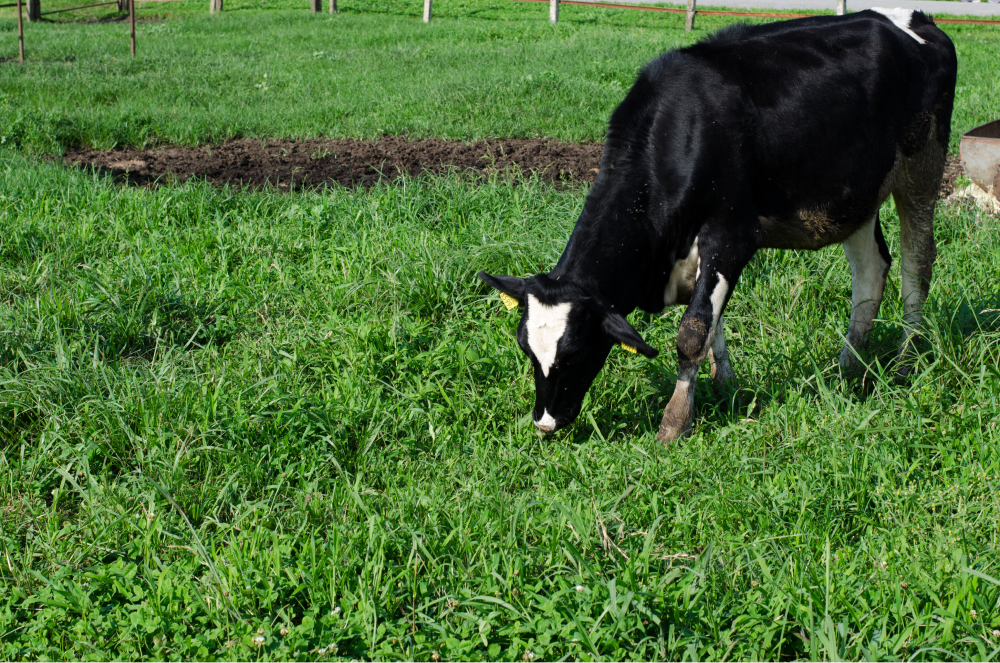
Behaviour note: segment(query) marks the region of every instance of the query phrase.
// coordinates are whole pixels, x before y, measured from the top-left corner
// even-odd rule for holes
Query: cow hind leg
[[[839,359],[840,366],[847,372],[857,371],[859,363],[858,356],[866,347],[883,299],[885,284],[891,261],[887,246],[883,239],[877,211],[871,219],[841,244],[850,265],[852,280],[852,308],[846,342]]]
[[[709,352],[711,371],[714,385],[720,389],[736,386],[736,380],[730,362],[725,338],[723,317],[720,317],[717,323],[715,332]]]
[[[912,369],[914,334],[920,329],[923,307],[928,295],[936,253],[933,224],[934,210],[943,172],[946,154],[945,148],[934,140],[930,140],[923,150],[913,157],[903,160],[899,185],[893,189],[893,195],[900,221],[901,281],[901,291],[904,313],[904,329],[896,372],[896,382],[905,381]]]
[[[912,368],[914,334],[920,329],[923,307],[928,295],[934,261],[936,256],[936,246],[933,234],[933,216],[934,202],[921,206],[900,205],[897,198],[897,207],[901,223],[900,243],[901,247],[901,292],[904,314],[903,340],[901,344],[896,372],[896,381],[901,382],[906,380]]]

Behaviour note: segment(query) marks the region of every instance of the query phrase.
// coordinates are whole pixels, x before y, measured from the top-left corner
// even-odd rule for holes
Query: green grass
[[[675,379],[674,342],[680,309],[632,321],[661,355],[654,361],[615,351],[574,426],[540,440],[527,419],[534,394],[528,362],[513,340],[516,319],[474,275],[479,269],[525,275],[555,263],[586,193],[532,180],[424,178],[373,187],[284,195],[191,184],[130,188],[34,156],[75,142],[216,141],[230,135],[374,135],[383,127],[444,136],[535,135],[598,139],[605,117],[640,62],[682,31],[632,24],[625,14],[599,14],[555,29],[478,4],[450,21],[442,1],[439,22],[425,27],[402,15],[344,12],[338,38],[323,37],[330,19],[275,11],[172,18],[134,64],[113,51],[122,25],[41,25],[49,55],[24,67],[1,65],[5,149],[0,150],[0,659],[718,659],[843,658],[995,660],[1000,654],[1000,288],[1000,225],[995,217],[965,207],[940,207],[936,220],[939,254],[917,370],[905,387],[882,378],[900,336],[899,273],[895,264],[862,385],[841,382],[836,365],[850,306],[849,270],[840,250],[761,253],[748,268],[727,311],[727,338],[742,390],[718,393],[700,381],[694,437],[664,449],[652,438]],[[963,29],[957,129],[988,119],[996,98],[996,31]],[[355,113],[339,116],[306,92],[336,70]],[[268,71],[273,90],[238,90],[232,81]],[[897,255],[898,223],[891,203],[882,212],[887,239]],[[420,36],[434,55],[421,67],[404,55]],[[358,57],[358,67],[332,65],[338,52]],[[522,82],[548,71],[547,88]],[[277,39],[285,55],[264,52]]]
[[[664,355],[653,362],[616,352],[593,388],[579,424],[539,440],[526,418],[533,397],[529,366],[514,342],[515,317],[473,276],[477,269],[526,273],[557,258],[584,192],[450,178],[298,196],[243,193],[194,184],[152,190],[119,188],[106,180],[5,154],[0,222],[0,430],[0,658],[314,658],[331,643],[343,657],[447,659],[598,658],[996,658],[1000,625],[999,456],[1000,330],[996,276],[1000,266],[1000,235],[995,220],[968,209],[946,208],[939,214],[939,256],[923,356],[911,385],[892,387],[876,365],[863,390],[840,383],[835,363],[850,304],[849,273],[839,249],[761,254],[747,272],[726,316],[733,359],[745,389],[720,395],[700,384],[695,437],[664,450],[652,438],[674,379],[673,339],[680,310],[635,324]],[[873,360],[891,356],[901,320],[897,297],[890,297],[875,335]],[[883,210],[890,244],[897,240],[892,208]]]
[[[699,17],[697,31],[685,35],[682,15],[566,6],[557,27],[547,25],[545,4],[481,0],[441,0],[436,6],[436,19],[428,26],[419,21],[420,2],[343,1],[340,15],[310,15],[305,9],[263,11],[252,7],[298,7],[289,1],[237,4],[219,16],[209,17],[201,0],[165,4],[145,3],[142,12],[181,12],[177,19],[138,24],[138,56],[129,58],[127,24],[43,23],[27,27],[28,62],[23,68],[10,63],[0,67],[0,140],[51,153],[79,143],[101,148],[123,145],[219,143],[234,137],[374,137],[385,134],[470,140],[485,137],[549,137],[575,141],[602,141],[608,115],[626,92],[639,68],[658,53],[690,42],[734,20],[726,17]],[[1000,104],[1000,27],[949,25],[943,28],[955,39],[961,59],[953,148],[961,132],[995,117]],[[4,22],[13,49],[13,20]]]

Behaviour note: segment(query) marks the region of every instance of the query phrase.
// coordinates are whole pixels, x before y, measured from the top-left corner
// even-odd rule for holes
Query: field
[[[211,19],[186,0],[158,7],[162,20],[140,24],[140,56],[130,61],[123,24],[58,22],[29,26],[30,63],[0,67],[0,659],[503,659],[784,659],[995,660],[1000,654],[1000,219],[968,206],[940,204],[936,218],[939,253],[917,369],[909,385],[893,386],[887,365],[900,336],[899,273],[895,264],[862,383],[841,381],[836,364],[850,309],[850,277],[841,249],[758,254],[727,309],[727,334],[741,389],[721,393],[699,383],[694,436],[665,449],[652,440],[676,376],[673,343],[681,310],[631,320],[661,355],[654,361],[614,351],[577,424],[541,439],[531,430],[531,370],[513,337],[516,319],[474,275],[479,270],[525,275],[554,265],[582,204],[587,185],[557,186],[529,173],[408,177],[364,187],[280,193],[188,181],[139,188],[59,163],[70,146],[214,145],[230,138],[512,137],[596,141],[638,67],[658,51],[687,42],[679,19],[566,7],[555,30],[544,23],[544,5],[442,2],[430,27],[418,22],[417,7],[343,2],[337,17],[248,2]],[[948,29],[961,53],[954,135],[991,118],[1000,104],[1000,29]],[[899,227],[891,201],[881,212],[894,256]],[[705,19],[695,38],[724,22]]]

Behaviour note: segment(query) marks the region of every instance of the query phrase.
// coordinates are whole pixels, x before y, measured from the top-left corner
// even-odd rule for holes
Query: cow
[[[690,433],[697,375],[708,354],[716,385],[733,381],[723,327],[724,310],[743,269],[760,248],[814,250],[840,242],[850,267],[853,288],[848,332],[839,363],[847,371],[856,371],[881,303],[891,259],[879,220],[879,207],[892,193],[900,221],[901,282],[905,326],[895,378],[905,381],[912,362],[912,335],[919,326],[936,256],[933,216],[947,152],[957,68],[955,47],[929,16],[918,11],[879,8],[840,16],[819,16],[761,25],[734,24],[691,46],[665,53],[646,66],[611,117],[598,174],[560,259],[553,270],[527,278],[478,273],[510,303],[523,306],[516,339],[532,363],[536,390],[532,421],[542,434],[563,428],[578,416],[585,394],[617,344],[651,358],[658,356],[626,319],[637,308],[654,314],[671,305],[686,305],[677,334],[678,378],[656,436],[664,444]]]

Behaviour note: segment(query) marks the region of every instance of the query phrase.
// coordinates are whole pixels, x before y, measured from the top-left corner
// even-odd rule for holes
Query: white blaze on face
[[[541,303],[534,295],[528,294],[527,316],[526,325],[529,347],[539,363],[544,376],[548,376],[550,368],[555,361],[558,343],[565,332],[568,317],[572,304],[568,302],[551,306]]]
[[[899,28],[921,44],[925,44],[926,41],[910,29],[910,24],[914,10],[899,8],[889,8],[871,7],[872,11],[878,12],[888,18]]]

